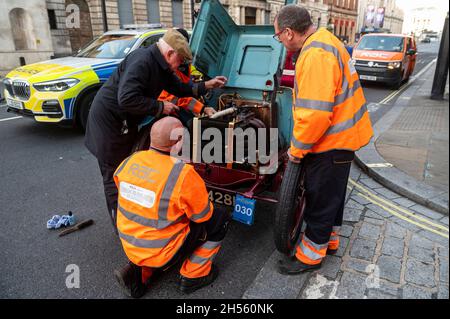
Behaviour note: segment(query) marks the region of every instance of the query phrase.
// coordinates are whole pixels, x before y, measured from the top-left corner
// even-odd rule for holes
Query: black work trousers
[[[317,154],[308,154],[302,161],[305,171],[306,206],[304,218],[307,224],[305,235],[316,244],[324,244],[328,242],[332,231],[333,226],[341,226],[342,224],[347,184],[352,160],[354,159],[354,152],[350,151],[336,150]]]
[[[104,190],[108,212],[114,229],[117,233],[116,219],[118,198],[118,190],[116,186],[113,178],[115,170],[116,170],[120,163],[116,165],[111,164],[98,161],[99,166],[103,179]]]
[[[191,221],[189,225],[190,231],[185,241],[179,250],[163,268],[165,270],[170,268],[179,262],[190,256],[195,250],[197,248],[207,241],[218,242],[223,240],[228,230],[228,225],[232,215],[225,209],[218,209],[213,212],[212,216],[208,221],[201,223],[196,223]]]
[[[228,210],[224,209],[215,209],[212,216],[208,221],[201,223],[196,223],[191,221],[189,225],[190,231],[184,243],[171,259],[162,268],[155,269],[158,274],[171,268],[180,262],[182,262],[187,258],[199,247],[207,241],[218,242],[223,240],[228,230],[229,221],[231,220],[232,216]],[[142,272],[142,267],[132,264],[135,274],[136,281],[140,280]]]

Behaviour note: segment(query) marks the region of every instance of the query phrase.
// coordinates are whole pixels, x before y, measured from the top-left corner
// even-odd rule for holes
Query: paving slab
[[[394,283],[400,283],[401,269],[401,263],[402,263],[400,259],[390,256],[383,255],[378,258],[377,263],[378,266],[380,271],[380,278],[382,278]]]
[[[405,244],[403,240],[399,240],[399,238],[391,237],[385,237],[383,241],[382,252],[383,255],[392,256],[397,258],[401,258],[403,257]]]
[[[399,97],[391,109],[380,119],[374,125],[374,137],[368,145],[356,153],[355,162],[370,176],[376,180],[376,182],[365,179],[359,180],[371,189],[378,189],[377,182],[390,189],[390,191],[381,190],[380,194],[395,200],[395,193],[404,196],[413,201],[444,214],[449,215],[449,189],[448,185],[449,175],[449,147],[449,122],[448,93],[443,101],[437,101],[429,99],[435,66],[429,64],[419,78],[414,78],[415,83],[407,88]],[[375,167],[370,164],[391,163],[393,167]]]
[[[426,264],[414,259],[408,258],[406,266],[405,280],[409,283],[432,288],[436,286],[434,275],[434,265],[430,265]]]
[[[350,256],[361,259],[369,261],[372,261],[373,257],[374,257],[376,245],[376,241],[372,239],[357,238],[353,243],[350,253]]]
[[[430,291],[410,285],[406,285],[403,289],[403,299],[432,299],[432,294]]]

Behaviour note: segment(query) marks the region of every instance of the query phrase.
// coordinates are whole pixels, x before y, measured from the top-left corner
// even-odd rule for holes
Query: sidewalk
[[[431,90],[435,68],[435,64],[426,71],[409,87],[400,95],[390,111],[374,125],[375,135],[371,143],[364,149],[358,152],[358,162],[367,173],[387,187],[419,203],[444,213],[448,214],[449,186],[449,107],[448,82],[444,101],[436,101],[430,99]]]
[[[430,210],[386,189],[365,174],[356,166],[351,167],[349,186],[340,236],[339,250],[335,255],[325,257],[322,267],[318,270],[294,276],[286,276],[278,273],[277,264],[282,255],[275,250],[263,266],[255,279],[243,295],[243,299],[406,299],[448,299],[449,265],[448,217]]]
[[[449,107],[448,92],[444,101],[436,101],[429,98],[432,86],[434,67],[426,73],[420,87],[391,127],[379,137],[375,144],[378,151],[385,160],[409,175],[422,182],[448,192],[449,188]]]

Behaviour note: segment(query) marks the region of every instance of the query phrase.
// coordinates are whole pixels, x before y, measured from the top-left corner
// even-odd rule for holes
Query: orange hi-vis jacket
[[[173,95],[166,91],[162,91],[158,99],[158,100],[163,101],[167,101],[192,112],[199,116],[204,106],[203,103],[192,97],[179,98]],[[191,79],[190,78],[191,70],[189,67],[189,75],[186,75],[182,72],[177,69],[176,74],[183,83],[189,83]]]
[[[296,63],[293,103],[293,109],[294,127],[291,142],[290,155],[301,159],[309,153],[319,153],[334,150],[348,150],[355,151],[368,144],[373,133],[364,95],[357,72],[351,63],[351,59],[343,44],[331,33],[322,27],[314,33],[306,40]]]
[[[119,192],[118,197],[117,226],[120,238],[125,252],[130,261],[137,265],[157,268],[162,267],[173,257],[183,244],[190,230],[189,221],[200,223],[210,219],[213,212],[213,207],[209,200],[205,183],[192,166],[163,153],[152,150],[136,152],[123,161],[114,174],[114,179]]]

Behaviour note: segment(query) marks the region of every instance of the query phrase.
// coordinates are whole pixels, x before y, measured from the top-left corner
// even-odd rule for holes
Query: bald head
[[[150,135],[151,141],[151,147],[158,150],[165,152],[170,152],[175,145],[182,140],[184,129],[183,124],[177,118],[168,116],[161,119],[154,123],[151,129]]]

